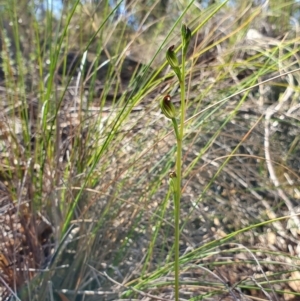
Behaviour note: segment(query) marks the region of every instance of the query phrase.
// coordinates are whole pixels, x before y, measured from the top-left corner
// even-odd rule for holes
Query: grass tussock
[[[149,299],[172,300],[176,297],[187,300],[298,300],[299,296],[299,165],[299,34],[294,23],[300,5],[295,2],[270,3],[265,7],[255,1],[211,3],[203,7],[196,1],[186,2],[151,1],[143,4],[139,1],[101,1],[97,4],[88,4],[83,1],[66,1],[59,16],[50,5],[23,1],[7,1],[0,13],[0,282],[0,293],[3,300],[88,300]],[[166,62],[166,51],[172,44],[180,64],[184,61],[185,113],[182,146],[182,184],[179,215],[179,294],[174,291],[174,241],[174,206],[168,174],[175,169],[175,157],[178,150],[171,123],[160,112],[159,103],[168,94],[179,111],[182,88],[175,74]],[[192,38],[184,60],[181,55],[180,27],[183,22],[192,30]]]

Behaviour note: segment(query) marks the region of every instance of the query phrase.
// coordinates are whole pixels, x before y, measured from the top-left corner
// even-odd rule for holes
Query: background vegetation
[[[167,65],[165,58],[166,49],[171,45],[180,48],[180,27],[183,22],[192,29],[193,35],[186,62],[187,110],[183,156],[183,194],[181,202],[180,277],[180,298],[187,300],[300,300],[299,242],[300,118],[299,93],[299,3],[295,1],[116,1],[62,1],[58,11],[56,6],[59,2],[13,0],[0,2],[0,160],[0,292],[3,300],[116,300],[121,299],[174,300],[174,232],[173,207],[168,175],[173,169],[176,150],[174,133],[171,125],[160,112],[159,101],[169,93],[175,105],[179,102],[180,89],[175,75]]]

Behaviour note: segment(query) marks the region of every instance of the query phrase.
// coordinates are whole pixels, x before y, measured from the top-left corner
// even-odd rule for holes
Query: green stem
[[[177,139],[177,148],[176,169],[177,180],[176,183],[176,188],[174,194],[174,202],[175,206],[174,210],[175,228],[175,259],[174,263],[175,283],[175,301],[179,301],[179,249],[180,227],[179,223],[180,219],[180,209],[181,187],[181,168],[182,146],[182,141],[181,139]]]
[[[178,142],[179,138],[179,134],[177,121],[176,118],[172,118],[173,127],[174,129],[177,142]]]
[[[182,171],[182,144],[184,133],[185,108],[185,84],[184,80],[185,76],[185,55],[186,54],[182,53],[182,65],[181,78],[179,79],[180,83],[181,96],[180,123],[180,128],[178,133],[178,126],[175,126],[174,121],[173,122],[176,135],[177,143],[176,171],[177,180],[176,183],[177,186],[174,192],[174,198],[175,210],[174,214],[175,224],[175,259],[174,263],[175,283],[175,301],[179,301],[179,278],[180,274],[179,257],[179,250],[180,228],[180,205],[181,193]]]

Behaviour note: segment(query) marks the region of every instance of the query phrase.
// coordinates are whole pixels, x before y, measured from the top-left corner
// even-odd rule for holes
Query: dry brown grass
[[[122,108],[115,101],[124,91],[130,93],[128,70],[135,72],[140,67],[139,62],[122,67],[122,59],[113,71],[114,79],[109,84],[111,90],[107,94],[106,85],[100,84],[87,112],[81,109],[87,104],[83,90],[89,91],[90,81],[85,81],[78,98],[71,84],[62,99],[64,88],[58,85],[64,81],[57,81],[53,92],[55,101],[61,101],[48,149],[49,153],[42,172],[36,166],[28,164],[30,158],[36,160],[34,152],[44,138],[39,126],[41,107],[32,105],[36,99],[30,96],[28,110],[31,114],[33,147],[30,151],[22,136],[22,105],[17,101],[7,106],[6,99],[22,99],[22,94],[3,88],[0,126],[1,136],[0,258],[1,288],[6,289],[5,296],[27,286],[29,281],[42,275],[53,284],[54,292],[75,300],[88,291],[96,293],[88,300],[100,300],[98,289],[108,293],[107,299],[114,300],[127,284],[136,285],[141,275],[149,276],[149,283],[136,292],[136,298],[146,300],[161,298],[169,300],[173,299],[173,275],[169,270],[153,280],[148,273],[155,272],[172,261],[173,233],[173,203],[165,199],[168,186],[166,178],[173,166],[174,148],[174,137],[171,129],[158,110],[159,99],[175,87],[176,82],[171,75],[144,91],[103,152],[96,166],[92,168],[92,159],[111,132]],[[181,238],[181,254],[186,260],[182,265],[182,298],[188,299],[202,295],[207,300],[248,300],[260,298],[264,300],[297,300],[300,290],[298,284],[299,228],[295,227],[295,219],[288,218],[254,227],[233,237],[230,243],[225,240],[234,232],[268,220],[298,212],[299,190],[299,137],[298,73],[283,75],[297,66],[298,34],[291,30],[289,39],[274,38],[248,39],[237,31],[238,38],[231,31],[238,21],[231,15],[222,13],[210,21],[195,37],[189,60],[187,81],[189,97],[186,135],[184,147],[184,184],[181,215],[184,228]],[[89,177],[70,223],[74,232],[71,236],[59,237],[67,210],[88,176]],[[238,22],[246,23],[259,14],[247,10]],[[218,101],[230,97],[214,112]],[[38,270],[46,267],[52,269],[49,275]],[[104,97],[111,100],[103,106],[99,105]],[[279,74],[282,76],[268,82],[263,81]],[[174,103],[178,102],[177,92],[174,88]],[[219,242],[211,247],[206,247],[207,242]],[[296,50],[291,56],[286,56],[290,49]],[[104,81],[100,69],[98,81]],[[270,56],[279,60],[273,64]],[[37,199],[43,205],[35,207]],[[46,120],[51,124],[53,116]]]

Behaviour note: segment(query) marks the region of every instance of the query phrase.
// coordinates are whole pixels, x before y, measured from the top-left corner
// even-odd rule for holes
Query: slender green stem
[[[182,171],[182,144],[184,133],[185,108],[185,80],[184,82],[185,76],[185,54],[186,53],[182,52],[182,65],[180,82],[181,98],[180,121],[180,128],[178,133],[178,127],[174,127],[176,135],[177,143],[176,171],[177,180],[176,182],[177,186],[174,192],[174,196],[175,210],[174,214],[175,224],[175,260],[174,264],[175,282],[175,300],[179,301],[179,278],[180,274],[179,259],[179,250],[180,228],[180,205],[181,193]]]
[[[175,206],[174,210],[175,228],[175,259],[174,263],[175,281],[175,300],[178,301],[179,299],[179,245],[180,227],[179,223],[180,217],[180,209],[181,187],[181,167],[182,145],[182,141],[181,139],[177,139],[177,148],[176,169],[177,180],[176,182],[177,186],[174,193],[174,202]]]
[[[179,134],[177,121],[176,118],[172,118],[173,127],[175,131],[175,134],[177,142],[178,142],[179,138]]]
[[[176,171],[169,174],[172,180],[174,199],[174,212],[175,234],[174,244],[175,252],[174,268],[175,278],[175,300],[179,301],[179,246],[180,230],[179,226],[180,220],[180,205],[181,193],[182,171],[182,146],[184,134],[185,106],[185,59],[187,52],[188,45],[191,39],[191,31],[187,26],[183,25],[181,28],[182,44],[182,54],[181,71],[178,59],[174,50],[175,46],[173,45],[168,48],[166,55],[166,59],[178,78],[180,85],[180,97],[181,101],[180,116],[180,128],[178,131],[178,125],[176,119],[176,110],[173,104],[172,104],[170,95],[166,95],[160,102],[160,106],[163,114],[172,121],[175,132],[177,144]]]

